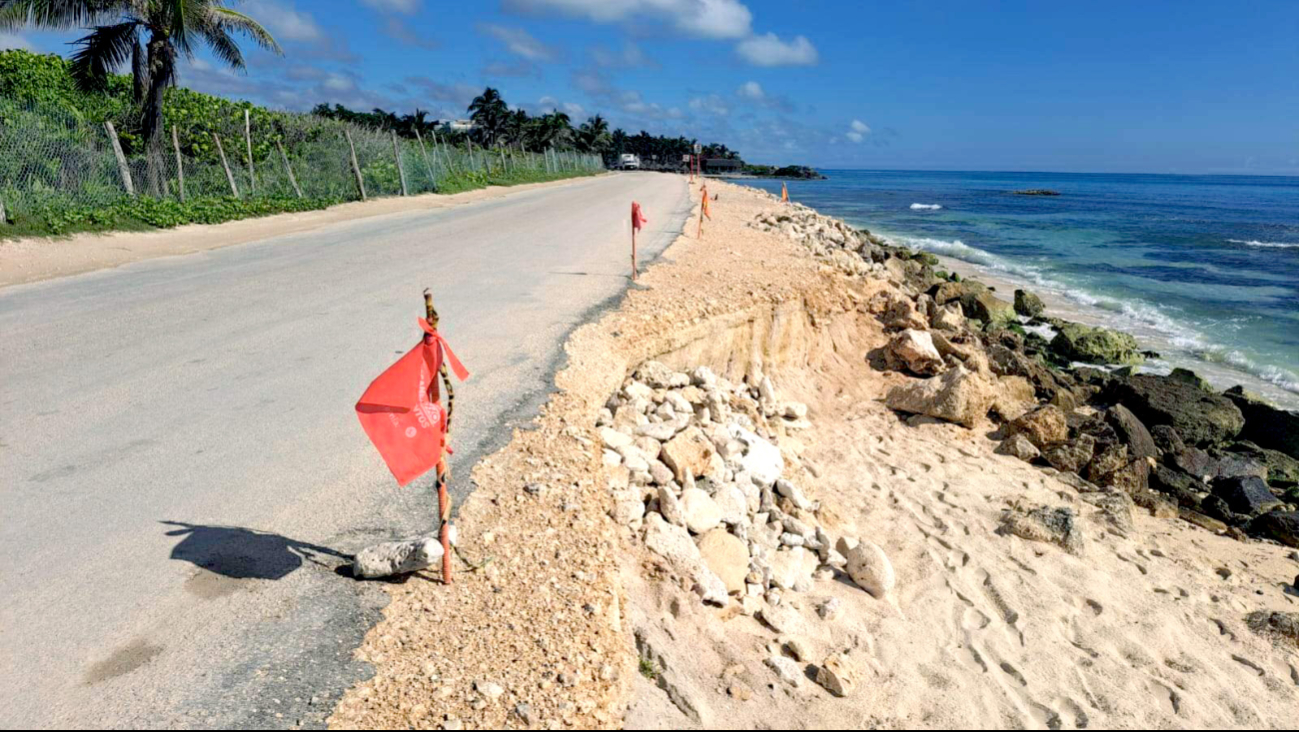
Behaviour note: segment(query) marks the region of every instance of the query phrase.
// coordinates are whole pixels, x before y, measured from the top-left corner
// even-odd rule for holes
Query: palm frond
[[[245,69],[245,63],[242,53],[234,39],[227,33],[219,28],[211,27],[204,32],[202,36],[216,58],[232,68],[239,70]]]
[[[129,13],[133,7],[131,0],[0,0],[0,29],[9,30],[29,26],[60,30],[92,26],[113,17]]]
[[[208,11],[212,24],[227,33],[232,31],[242,33],[263,49],[279,55],[283,55],[283,51],[277,42],[265,28],[249,16],[234,10],[219,6],[209,6]]]
[[[77,50],[72,54],[70,72],[78,87],[87,90],[102,89],[109,74],[130,60],[138,47],[138,21],[130,21],[114,25],[98,26],[88,35],[76,42]]]

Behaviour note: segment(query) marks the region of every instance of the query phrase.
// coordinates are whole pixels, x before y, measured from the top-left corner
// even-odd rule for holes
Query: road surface
[[[209,252],[154,260],[59,280],[0,289],[0,604],[0,727],[283,727],[320,725],[343,689],[369,672],[351,655],[387,600],[381,585],[354,581],[338,571],[348,553],[375,541],[430,528],[436,510],[428,478],[399,490],[360,429],[352,407],[371,379],[417,341],[422,288],[432,286],[446,337],[474,375],[457,389],[453,491],[464,494],[471,465],[506,442],[513,426],[527,421],[546,397],[567,333],[612,303],[628,286],[629,201],[640,200],[652,224],[640,238],[642,262],[656,255],[680,232],[691,203],[681,176],[631,172],[531,190],[457,208],[371,219]]]

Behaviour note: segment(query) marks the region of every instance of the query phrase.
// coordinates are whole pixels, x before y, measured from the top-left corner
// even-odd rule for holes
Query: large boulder
[[[995,388],[991,383],[960,365],[941,375],[908,383],[891,389],[885,397],[885,405],[894,410],[914,414],[921,414],[956,423],[972,428],[985,418],[996,398]]]
[[[651,513],[646,516],[645,544],[648,549],[662,557],[675,572],[692,583],[694,589],[705,602],[724,606],[729,599],[726,584],[705,564],[695,543],[690,537],[685,528],[668,524],[657,513]]]
[[[1017,321],[1016,313],[1012,304],[998,298],[990,291],[986,291],[962,300],[962,306],[967,317],[981,321],[987,325],[1002,325]]]
[[[1250,516],[1256,515],[1281,505],[1282,501],[1272,494],[1263,480],[1254,476],[1240,477],[1219,478],[1213,482],[1213,494],[1223,499],[1234,513]]]
[[[697,545],[703,561],[723,582],[730,593],[739,593],[745,589],[745,578],[749,570],[749,553],[745,542],[721,528],[710,530],[700,538]]]
[[[1052,467],[1064,472],[1081,473],[1092,460],[1095,453],[1096,441],[1091,435],[1081,434],[1072,441],[1064,444],[1047,448],[1043,452],[1043,456]]]
[[[1206,451],[1196,448],[1186,448],[1170,458],[1170,463],[1185,472],[1210,482],[1220,478],[1245,477],[1252,476],[1266,480],[1268,476],[1268,469],[1266,464],[1246,454],[1232,452]]]
[[[1228,450],[1229,452],[1242,455],[1265,466],[1267,471],[1266,480],[1274,487],[1288,487],[1299,485],[1299,461],[1280,451],[1262,448],[1250,442],[1235,443]]]
[[[1276,450],[1286,454],[1293,458],[1299,459],[1299,412],[1290,411],[1279,409],[1267,403],[1263,399],[1237,386],[1227,390],[1224,394],[1242,413],[1245,425],[1239,436],[1261,447]]]
[[[1052,508],[1045,506],[1028,507],[1015,506],[1004,511],[997,533],[1001,535],[1014,535],[1023,539],[1056,544],[1068,552],[1076,555],[1082,553],[1084,544],[1083,534],[1072,509],[1065,507]]]
[[[1287,546],[1299,548],[1299,512],[1286,512],[1274,511],[1261,515],[1250,522],[1248,529],[1251,534],[1276,541]]]
[[[928,376],[940,373],[945,367],[944,361],[935,346],[932,336],[926,331],[907,329],[894,336],[886,347],[886,360],[891,368],[904,368],[914,374]]]
[[[1105,414],[1106,421],[1112,426],[1120,440],[1127,445],[1130,457],[1134,459],[1158,458],[1160,453],[1151,434],[1136,416],[1128,409],[1119,403],[1107,410]]]
[[[1045,307],[1041,299],[1035,294],[1029,291],[1021,289],[1017,289],[1014,294],[1014,308],[1017,313],[1026,317],[1036,317],[1044,313]]]
[[[661,457],[663,462],[672,470],[677,481],[682,484],[686,483],[687,474],[694,478],[708,473],[714,452],[714,445],[699,428],[692,426],[675,435],[662,448]]]
[[[1138,374],[1115,382],[1110,386],[1111,401],[1121,403],[1147,426],[1164,424],[1173,427],[1186,444],[1204,446],[1229,442],[1239,434],[1245,423],[1241,410],[1227,397],[1206,392],[1191,384],[1154,375]]]
[[[1137,365],[1144,362],[1144,357],[1141,353],[1135,338],[1128,334],[1099,327],[1093,327],[1075,323],[1063,323],[1050,344],[1051,349],[1064,359],[1085,363]]]
[[[1023,435],[1039,450],[1062,444],[1068,440],[1068,426],[1065,414],[1058,406],[1048,404],[1029,411],[1010,423],[1007,432],[1011,435]]]
[[[1208,487],[1198,478],[1189,474],[1160,464],[1153,467],[1149,477],[1149,484],[1151,488],[1167,495],[1176,501],[1181,506],[1193,509],[1198,508],[1200,503],[1200,495],[1206,491]]]
[[[869,541],[862,541],[848,551],[846,571],[853,582],[876,598],[883,599],[892,591],[896,582],[895,572],[887,556],[880,547]]]

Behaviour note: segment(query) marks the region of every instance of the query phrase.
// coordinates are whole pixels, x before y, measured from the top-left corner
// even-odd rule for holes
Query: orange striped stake
[[[631,205],[631,227],[632,247],[631,260],[632,280],[636,281],[638,274],[636,240],[636,233],[648,223],[647,219],[644,215],[639,203],[633,201]]]
[[[789,197],[787,188],[786,184],[782,181],[782,186],[781,203],[789,203]]]
[[[706,184],[704,184],[701,191],[702,192],[701,207],[697,236],[698,239],[702,239],[702,232],[703,222],[705,218],[711,219],[709,203],[709,196]]]

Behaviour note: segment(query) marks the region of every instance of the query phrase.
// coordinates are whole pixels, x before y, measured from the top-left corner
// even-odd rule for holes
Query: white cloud
[[[696,112],[704,112],[719,116],[724,116],[730,113],[730,109],[718,94],[709,94],[704,96],[698,96],[691,99],[689,103],[689,107]]]
[[[31,43],[25,38],[19,34],[0,32],[0,50],[7,50],[16,49],[30,51],[35,50]]]
[[[596,46],[591,49],[591,55],[594,62],[603,67],[626,67],[630,68],[655,65],[653,61],[648,57],[638,45],[630,41],[626,41],[620,51],[614,51],[602,46]]]
[[[382,12],[394,12],[406,14],[412,14],[420,8],[422,0],[361,0],[366,5]]]
[[[871,133],[870,127],[859,120],[855,119],[851,122],[848,132],[844,135],[851,141],[859,144],[864,141],[865,137]]]
[[[736,94],[742,98],[753,101],[761,101],[766,98],[765,92],[759,83],[755,81],[748,81],[738,88]]]
[[[751,33],[752,14],[746,5],[738,0],[506,0],[506,7],[513,10],[543,14],[553,12],[603,23],[626,21],[635,17],[646,16],[667,21],[681,31],[703,37],[719,39],[731,39],[744,38]]]
[[[805,36],[799,35],[789,42],[783,41],[773,33],[751,36],[737,44],[736,49],[738,55],[750,64],[769,67],[776,66],[813,65],[819,61],[819,55],[815,47]]]
[[[240,10],[245,12],[267,28],[277,40],[309,43],[321,41],[325,38],[325,33],[310,14],[298,11],[291,4],[287,7],[271,0],[250,0]]]
[[[558,55],[555,50],[539,41],[524,29],[493,24],[481,24],[479,28],[481,32],[488,34],[505,45],[510,52],[529,61],[553,61]]]

